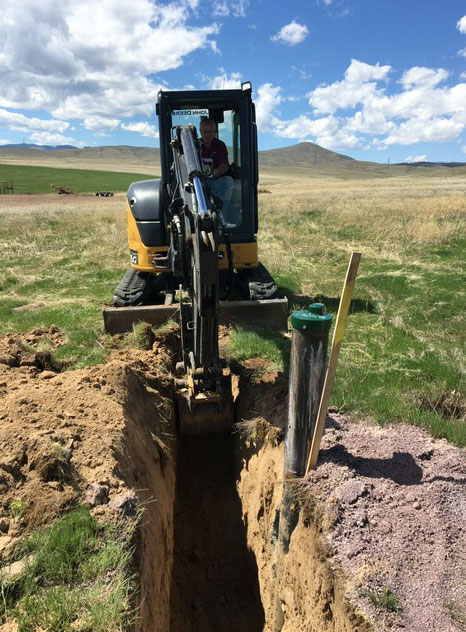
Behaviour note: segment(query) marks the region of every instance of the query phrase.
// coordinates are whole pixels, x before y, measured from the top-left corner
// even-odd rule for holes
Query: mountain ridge
[[[44,146],[20,145],[13,146],[0,145],[0,163],[11,164],[116,171],[125,171],[160,174],[160,148],[125,145],[77,148],[72,146],[64,146],[46,150]],[[346,155],[326,149],[312,142],[307,141],[281,148],[259,151],[259,167],[277,175],[280,171],[314,175],[346,177],[351,174],[357,177],[385,176],[413,172],[428,172],[435,168],[443,169],[449,167],[466,168],[466,163],[444,163],[440,162],[402,163],[388,165],[380,163],[360,161]]]

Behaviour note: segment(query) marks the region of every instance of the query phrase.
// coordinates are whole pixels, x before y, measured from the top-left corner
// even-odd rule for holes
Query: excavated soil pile
[[[51,522],[78,503],[86,502],[97,516],[134,514],[137,506],[144,507],[135,561],[139,568],[140,615],[135,627],[140,632],[195,631],[274,631],[277,607],[284,616],[283,632],[359,632],[404,629],[414,632],[460,632],[465,621],[466,553],[464,523],[466,511],[466,464],[461,451],[405,425],[383,428],[358,425],[338,414],[329,419],[318,469],[296,488],[296,502],[301,505],[300,519],[291,537],[288,555],[277,554],[276,537],[282,486],[282,438],[286,412],[287,383],[283,376],[269,371],[265,361],[249,361],[236,368],[241,380],[236,406],[238,432],[234,436],[224,435],[177,438],[172,399],[172,355],[166,340],[155,341],[151,351],[114,351],[106,365],[62,373],[47,350],[63,342],[59,331],[53,327],[18,336],[0,338],[0,557],[7,561],[22,535]]]
[[[158,343],[148,352],[114,352],[106,365],[62,373],[44,367],[43,352],[35,352],[33,348],[57,339],[57,330],[53,327],[27,336],[8,336],[0,339],[0,479],[1,506],[0,523],[0,558],[8,559],[22,535],[52,522],[68,509],[80,503],[87,503],[95,514],[104,518],[107,513],[134,515],[137,505],[144,507],[138,554],[140,560],[141,616],[138,626],[145,630],[165,630],[169,612],[169,580],[171,569],[175,472],[171,455],[175,428],[171,395],[170,356]]]
[[[391,626],[405,628],[413,632],[429,631],[458,632],[466,627],[466,461],[464,451],[447,444],[446,440],[435,440],[419,429],[402,424],[385,428],[357,425],[340,415],[332,415],[323,443],[319,468],[307,480],[308,489],[317,498],[322,514],[320,521],[325,539],[332,551],[331,566],[341,567],[349,579],[345,586],[349,595],[358,598],[362,595],[367,609],[379,622],[379,630]],[[396,605],[390,609],[385,606],[383,596],[388,591],[396,597]]]

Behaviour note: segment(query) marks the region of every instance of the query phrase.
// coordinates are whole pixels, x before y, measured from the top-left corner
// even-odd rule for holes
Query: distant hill
[[[310,142],[301,142],[287,147],[259,152],[259,163],[261,175],[270,174],[274,176],[306,175],[310,177],[363,178],[383,178],[410,174],[429,175],[434,173],[436,168],[439,174],[445,171],[445,167],[457,167],[458,171],[447,170],[453,173],[466,173],[466,163],[406,163],[390,165],[356,160],[346,155],[331,151]],[[0,146],[0,172],[2,163],[9,164],[97,170],[142,173],[160,175],[160,149],[151,147],[119,146],[109,146],[78,148],[72,147],[46,149],[46,146],[26,146],[22,144],[15,146]]]
[[[326,164],[337,163],[341,164],[347,161],[354,163],[357,162],[351,157],[331,151],[311,142],[303,142],[283,148],[263,151],[259,151],[259,158],[261,166],[303,165],[307,166],[324,163]]]
[[[159,149],[147,147],[119,146],[109,146],[59,149],[39,151],[35,148],[21,146],[8,148],[0,145],[0,163],[12,164],[70,168],[102,170],[110,171],[146,173],[160,175],[160,168]]]
[[[136,168],[151,167],[160,170],[160,152],[159,148],[126,146],[108,146],[79,148],[73,147],[50,149],[38,151],[38,146],[29,146],[21,144],[14,146],[0,146],[0,162],[45,165],[51,166],[59,160],[61,166],[77,167],[86,165],[90,168],[107,168],[117,165],[121,168],[131,166]],[[358,165],[358,161],[346,156],[323,148],[311,142],[305,142],[283,148],[259,152],[259,161],[260,167],[276,169],[291,168],[307,169],[320,165],[330,166],[335,165]]]
[[[47,145],[40,145],[29,143],[22,143],[18,144],[5,144],[0,147],[7,148],[23,148],[39,150],[44,151],[51,151],[67,149],[78,149],[74,146],[70,145],[59,145],[55,146]]]
[[[466,166],[466,162],[428,162],[425,161],[421,162],[396,163],[394,163],[398,166],[404,166],[408,165],[412,167],[424,167],[433,168],[437,167],[444,168],[442,167],[448,168],[461,167]]]

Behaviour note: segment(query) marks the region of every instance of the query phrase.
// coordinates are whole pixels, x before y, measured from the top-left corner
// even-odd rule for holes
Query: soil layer
[[[62,336],[55,326],[26,334],[0,338],[0,562],[8,565],[21,536],[52,522],[78,503],[88,503],[99,519],[121,510],[126,497],[143,509],[137,552],[140,615],[135,626],[137,632],[236,630],[271,632],[274,628],[277,599],[284,616],[283,632],[379,632],[400,629],[416,632],[455,632],[464,631],[466,590],[466,463],[464,452],[413,427],[400,424],[384,428],[360,424],[336,413],[328,418],[317,470],[300,483],[296,498],[301,507],[300,518],[290,540],[289,554],[279,557],[276,550],[277,517],[282,493],[282,438],[286,415],[287,382],[284,376],[268,371],[266,363],[255,359],[236,367],[241,375],[236,409],[238,435],[185,437],[176,441],[171,369],[174,364],[166,340],[156,340],[151,351],[115,351],[106,365],[62,373],[40,349],[46,337],[51,348],[62,343]],[[17,630],[11,619],[0,630]]]

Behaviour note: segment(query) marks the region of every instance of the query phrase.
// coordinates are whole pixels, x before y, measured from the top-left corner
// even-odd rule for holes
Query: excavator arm
[[[181,375],[177,380],[177,404],[182,433],[190,433],[222,430],[231,426],[231,411],[232,407],[231,382],[224,363],[219,356],[218,339],[219,283],[218,261],[219,241],[226,239],[219,200],[213,198],[207,186],[201,163],[198,140],[193,126],[175,127],[171,144],[173,155],[173,197],[168,211],[170,242],[167,261],[179,290],[182,354],[182,361],[177,364],[177,372]],[[187,292],[191,302],[184,302],[184,296]]]

